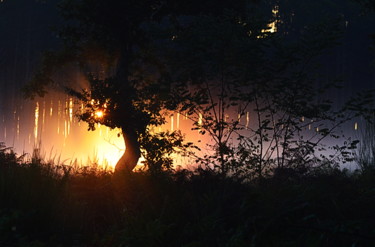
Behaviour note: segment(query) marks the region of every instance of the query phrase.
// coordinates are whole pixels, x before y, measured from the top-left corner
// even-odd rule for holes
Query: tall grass
[[[182,170],[171,173],[152,174],[147,172],[141,172],[130,174],[113,174],[112,172],[89,167],[71,167],[60,164],[56,165],[37,159],[27,161],[20,159],[9,149],[2,147],[0,154],[0,246],[375,246],[375,212],[372,208],[375,204],[375,175],[372,179],[363,179],[362,174],[350,175],[338,170],[302,178],[291,178],[282,181],[278,178],[266,179],[256,183],[241,183],[230,177],[224,177],[210,171],[201,170],[193,171]]]

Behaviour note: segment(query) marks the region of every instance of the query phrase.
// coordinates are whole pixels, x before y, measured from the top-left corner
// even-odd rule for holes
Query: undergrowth
[[[349,173],[345,171],[336,170],[303,177],[272,177],[258,181],[239,182],[234,177],[225,177],[206,170],[187,171],[181,170],[170,173],[151,174],[147,172],[140,172],[129,174],[115,174],[111,172],[88,167],[75,167],[46,163],[39,159],[25,160],[16,156],[11,150],[3,147],[0,151],[0,246],[178,246],[375,246],[375,172],[370,169],[363,172]]]

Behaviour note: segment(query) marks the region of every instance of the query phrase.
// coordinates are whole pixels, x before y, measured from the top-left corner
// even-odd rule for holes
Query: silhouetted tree
[[[173,108],[173,104],[165,103],[169,100],[170,84],[163,77],[162,65],[147,49],[149,41],[144,28],[147,23],[154,21],[162,21],[169,18],[172,22],[180,15],[189,14],[198,15],[203,13],[208,14],[219,15],[227,8],[243,9],[247,1],[238,1],[234,4],[228,1],[207,1],[203,4],[197,1],[187,3],[183,1],[134,0],[126,1],[111,0],[107,1],[91,0],[64,0],[60,6],[64,21],[58,32],[64,46],[60,50],[46,53],[40,71],[36,73],[34,79],[25,87],[25,91],[32,97],[36,95],[43,96],[47,90],[46,86],[55,85],[54,74],[65,66],[78,65],[84,72],[88,74],[89,88],[82,91],[75,86],[63,84],[68,93],[75,96],[84,103],[84,111],[78,116],[82,120],[88,122],[90,130],[94,130],[97,122],[112,128],[119,127],[125,140],[126,149],[124,154],[116,165],[116,171],[123,170],[131,171],[136,165],[141,154],[141,139],[147,136],[150,130],[149,125],[159,125],[165,122],[161,113],[163,109]]]

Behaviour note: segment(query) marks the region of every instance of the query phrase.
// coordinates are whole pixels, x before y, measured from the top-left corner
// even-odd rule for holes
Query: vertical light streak
[[[359,123],[355,122],[354,127],[355,130],[358,130],[358,124]]]
[[[36,102],[35,112],[34,117],[34,140],[37,141],[38,136],[38,132],[39,116],[39,102]]]
[[[177,113],[176,122],[176,129],[179,129],[180,127],[180,113]]]
[[[53,100],[52,99],[50,103],[50,107],[49,116],[52,117],[53,115]]]
[[[45,124],[45,120],[46,110],[46,105],[44,100],[43,102],[43,106],[42,121],[42,132],[46,131],[45,130],[45,126],[44,128]]]
[[[201,113],[199,113],[198,125],[201,126],[202,126],[203,121],[203,117]]]
[[[63,131],[64,139],[68,138],[67,137],[67,127],[68,129],[67,125],[67,121],[65,119],[64,122],[64,133]]]
[[[20,134],[20,118],[18,115],[17,120],[17,128],[16,126],[17,130],[17,140],[19,140]]]
[[[174,115],[173,115],[170,117],[171,121],[171,131],[174,131]]]
[[[58,104],[57,115],[57,134],[60,134],[60,125],[61,109],[61,102],[62,101],[58,100]]]
[[[69,115],[69,102],[66,98],[65,103],[64,118]]]
[[[4,127],[3,132],[4,142],[6,139],[6,130],[5,121],[5,117],[3,114],[3,117],[2,122]]]
[[[69,120],[67,123],[67,135],[71,134],[70,133],[71,127],[71,123]]]
[[[13,142],[12,146],[14,147],[14,143],[16,138],[17,138],[17,130],[16,130],[15,131],[13,126],[12,130],[14,138],[13,137]],[[16,124],[16,128],[17,128],[17,109],[15,109],[13,113],[13,119]]]
[[[73,120],[73,100],[71,97],[69,100],[69,121],[72,122]]]
[[[58,117],[61,117],[62,115],[62,105],[61,100],[58,100]]]
[[[249,112],[246,112],[246,129],[248,129],[249,125],[249,119],[250,121]]]

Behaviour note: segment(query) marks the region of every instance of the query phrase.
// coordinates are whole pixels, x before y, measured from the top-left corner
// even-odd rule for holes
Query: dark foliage
[[[193,172],[182,170],[172,173],[163,173],[153,174],[146,172],[127,174],[114,174],[89,168],[76,169],[37,162],[22,162],[9,150],[2,147],[0,153],[0,246],[7,246],[373,246],[375,229],[374,219],[375,191],[375,174],[368,172],[349,175],[346,171],[332,170],[301,177],[281,173],[271,178],[255,182],[241,183],[230,177],[224,177],[206,170],[197,170]]]

